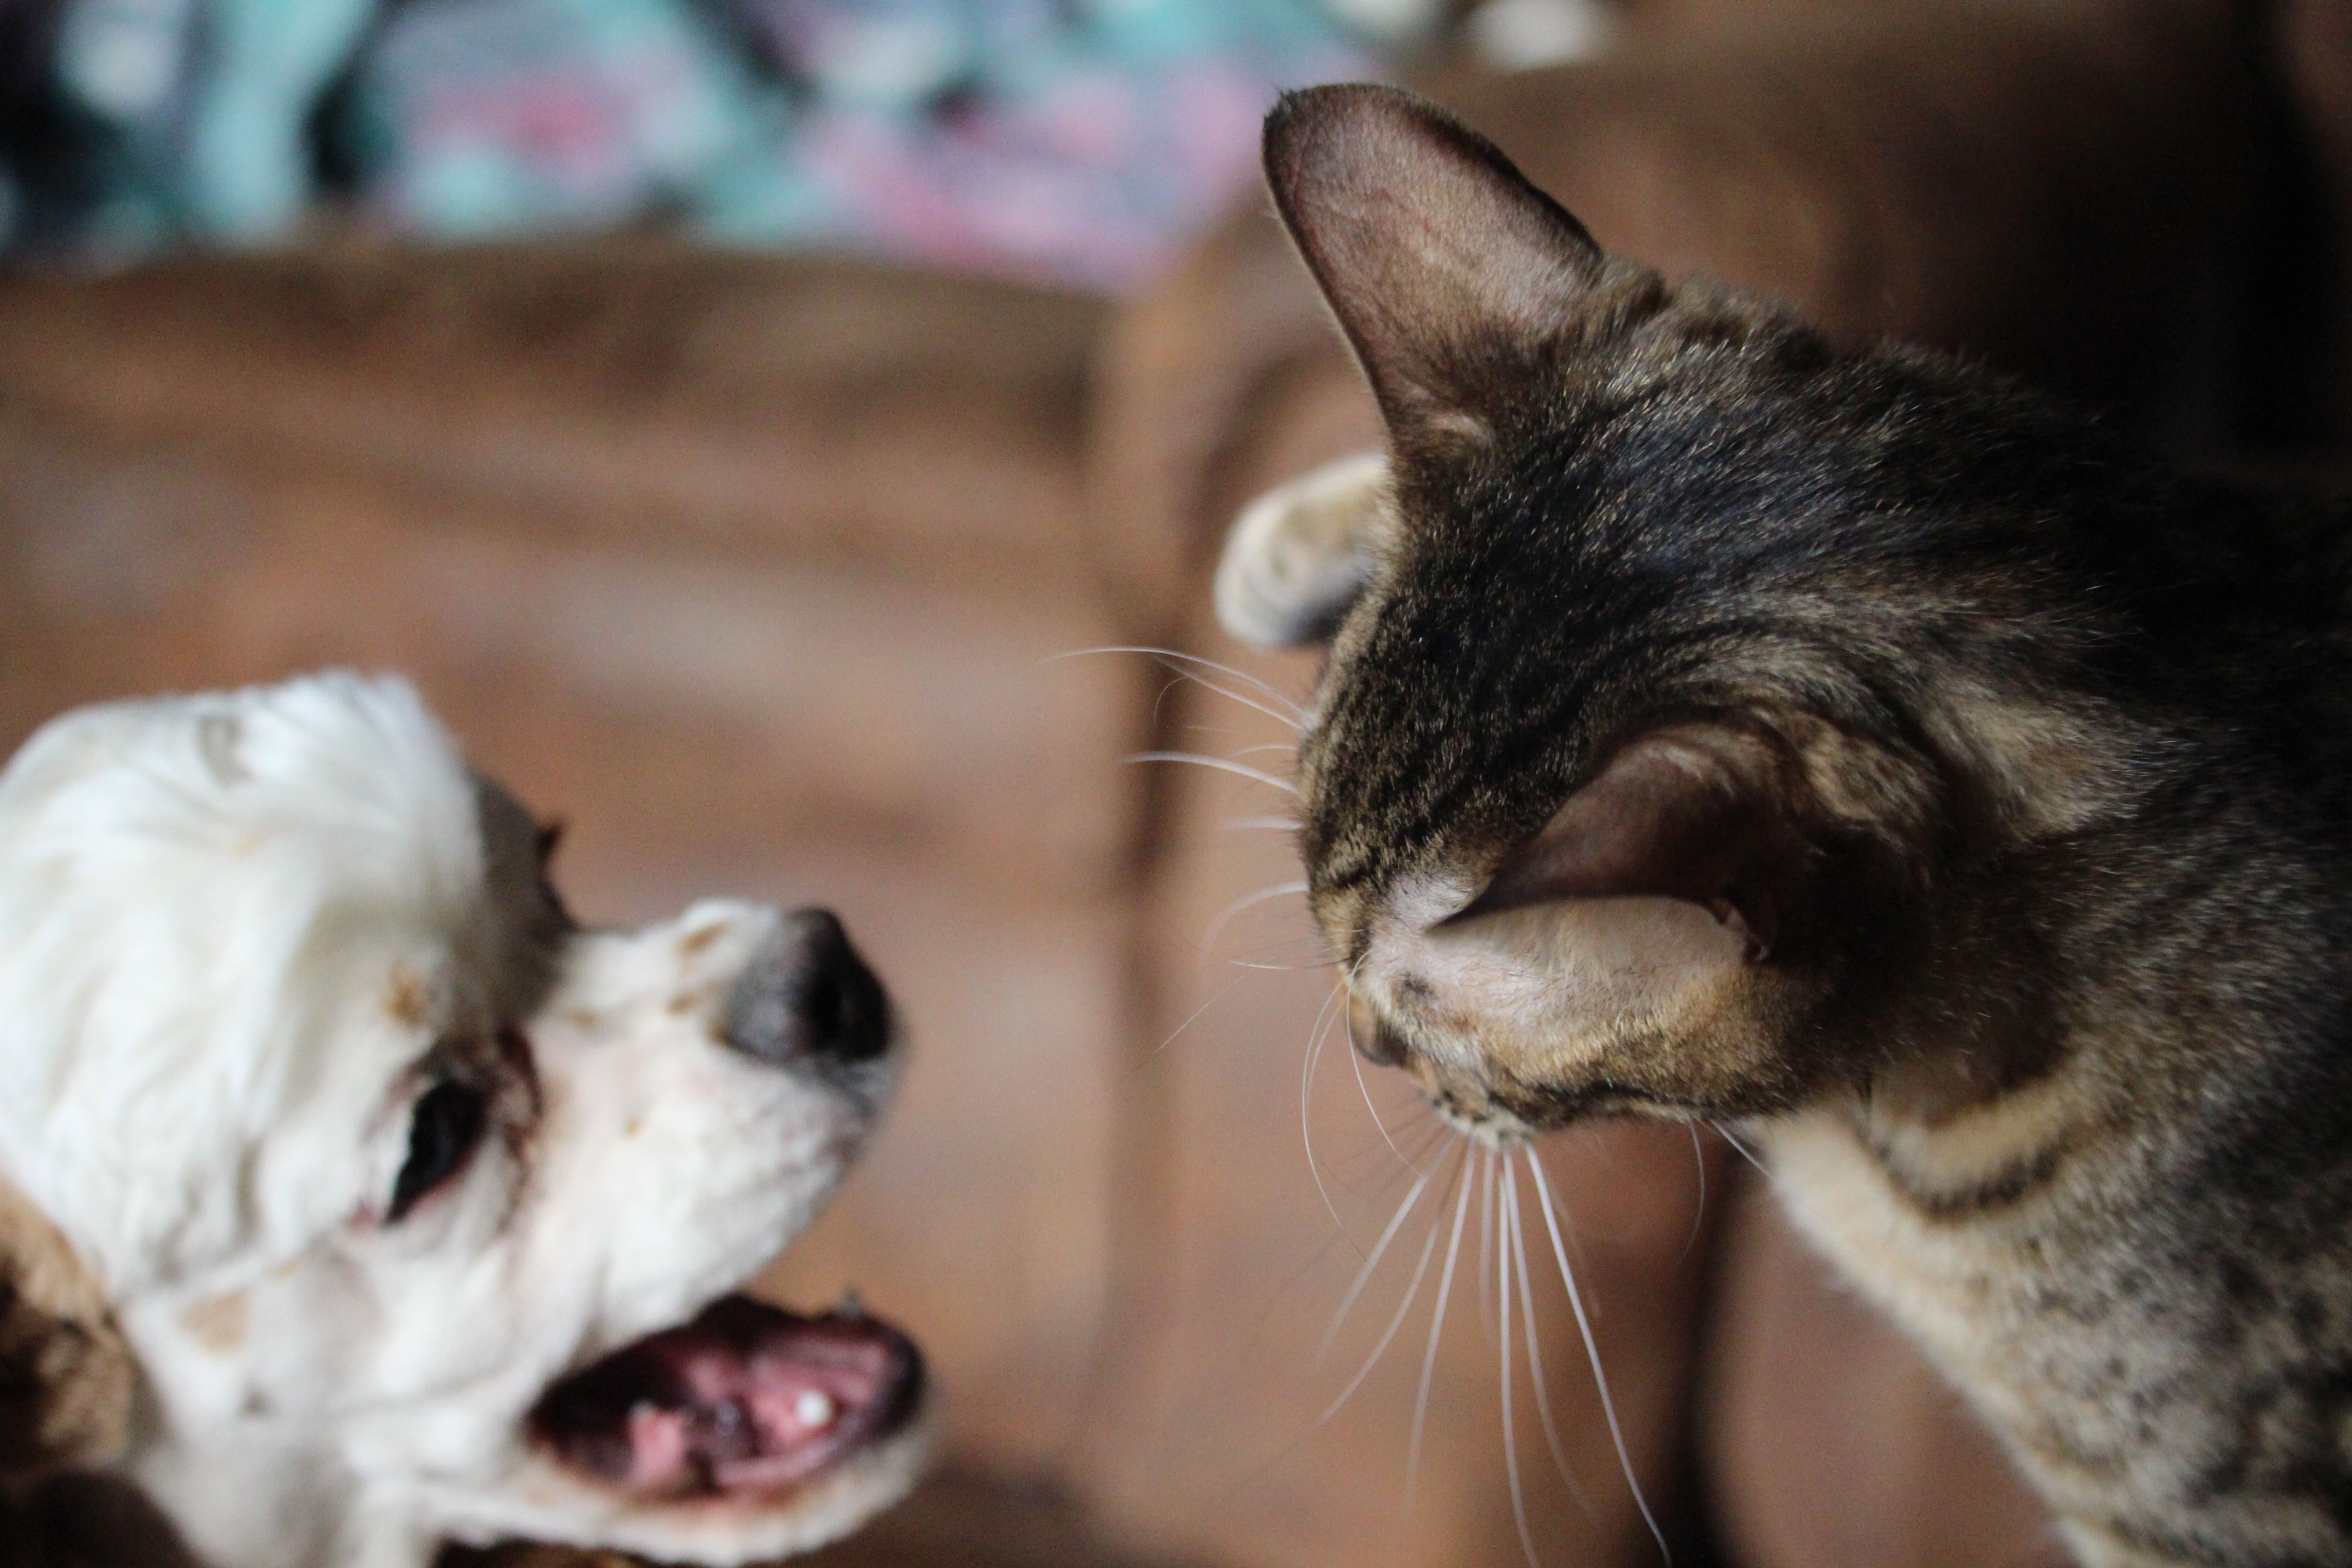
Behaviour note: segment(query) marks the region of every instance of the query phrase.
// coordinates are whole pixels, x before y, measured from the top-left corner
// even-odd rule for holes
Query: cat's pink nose
[[[1348,1027],[1350,1039],[1358,1052],[1367,1060],[1377,1066],[1394,1067],[1403,1065],[1407,1053],[1402,1039],[1382,1021],[1371,1005],[1360,995],[1350,994],[1348,1005]]]

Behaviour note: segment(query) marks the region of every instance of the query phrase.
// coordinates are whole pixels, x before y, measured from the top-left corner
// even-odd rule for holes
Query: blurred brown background
[[[1303,696],[1311,667],[1245,655],[1213,629],[1202,584],[1223,523],[1264,485],[1378,438],[1365,397],[1272,224],[1249,207],[1144,295],[1122,302],[845,261],[709,254],[655,235],[441,252],[331,237],[289,251],[163,261],[104,278],[26,270],[0,282],[0,729],[10,744],[65,705],[115,694],[266,679],[326,663],[408,670],[483,765],[570,829],[560,875],[584,916],[626,921],[718,891],[835,907],[891,986],[913,1031],[913,1068],[889,1128],[837,1205],[769,1281],[803,1302],[855,1286],[925,1343],[950,1411],[944,1479],[826,1563],[1376,1568],[1518,1561],[1500,1421],[1492,1295],[1461,1266],[1408,1509],[1406,1467],[1432,1287],[1342,1410],[1318,1421],[1387,1330],[1441,1199],[1425,1194],[1318,1363],[1318,1342],[1418,1170],[1454,1158],[1397,1084],[1357,1074],[1322,1010],[1332,983],[1291,898],[1235,902],[1295,877],[1276,791],[1225,773],[1122,761],[1174,749],[1282,768],[1283,724],[1124,647],[1181,649]],[[1788,296],[1850,342],[1898,333],[1955,347],[2104,403],[2190,458],[2325,469],[2345,437],[2339,232],[2352,180],[2352,5],[2337,0],[1643,0],[1596,59],[1518,75],[1433,62],[1423,76],[1620,251]],[[1544,1152],[1565,1202],[1629,1454],[1683,1565],[2027,1564],[2062,1560],[2043,1521],[1950,1394],[1799,1251],[1722,1146],[1654,1127],[1571,1134]],[[1519,1360],[1517,1456],[1544,1563],[1657,1562],[1618,1462],[1564,1294],[1539,1266],[1536,1299],[1552,1405],[1582,1502],[1553,1471]]]

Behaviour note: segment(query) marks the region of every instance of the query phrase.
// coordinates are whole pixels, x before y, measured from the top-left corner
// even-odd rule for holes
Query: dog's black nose
[[[804,910],[788,917],[777,937],[760,951],[737,983],[727,1009],[725,1037],[731,1046],[764,1061],[782,1066],[797,1060],[857,1062],[880,1055],[889,1044],[891,1024],[887,998],[878,980],[855,952],[839,920],[827,910]]]

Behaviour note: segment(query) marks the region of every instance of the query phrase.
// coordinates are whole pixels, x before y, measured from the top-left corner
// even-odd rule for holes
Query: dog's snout
[[[801,1060],[855,1062],[874,1058],[887,1049],[891,1033],[888,1003],[879,981],[856,952],[840,921],[827,910],[806,910],[790,916],[776,937],[761,949],[737,983],[728,1006],[724,1035],[729,1044],[759,1059],[781,1066]]]

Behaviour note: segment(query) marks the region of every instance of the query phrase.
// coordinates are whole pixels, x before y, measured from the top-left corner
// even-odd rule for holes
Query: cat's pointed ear
[[[1749,961],[1769,956],[1800,910],[1814,854],[1787,806],[1786,764],[1769,744],[1748,734],[1707,723],[1656,730],[1621,747],[1592,781],[1576,793],[1535,837],[1508,854],[1484,891],[1448,923],[1537,905],[1587,900],[1664,897],[1700,906],[1743,942]]]
[[[1497,148],[1446,111],[1410,92],[1381,86],[1347,84],[1286,93],[1266,120],[1264,146],[1265,169],[1278,212],[1357,354],[1392,430],[1475,426],[1482,386],[1491,382],[1496,357],[1548,336],[1564,322],[1602,268],[1603,257],[1577,219],[1527,181]]]
[[[1233,636],[1258,647],[1275,648],[1327,641],[1366,585],[1391,516],[1387,496],[1387,464],[1383,454],[1370,451],[1337,460],[1270,491],[1244,509],[1228,535],[1215,577],[1214,600],[1220,622]]]

